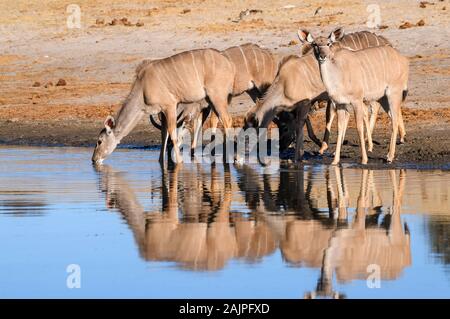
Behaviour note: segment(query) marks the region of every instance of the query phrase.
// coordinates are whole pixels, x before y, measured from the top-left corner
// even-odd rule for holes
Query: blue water
[[[268,173],[258,166],[229,166],[204,164],[186,164],[176,169],[161,169],[157,161],[158,153],[153,150],[118,150],[98,169],[90,164],[91,149],[77,148],[30,148],[0,147],[0,298],[48,298],[114,297],[127,298],[303,298],[307,296],[353,298],[450,298],[450,173],[441,171],[387,170],[370,171],[345,167],[306,166],[302,169],[282,168]],[[379,288],[369,288],[367,266],[373,264],[380,266]],[[80,288],[69,288],[67,266],[77,264],[80,270],[76,277]]]

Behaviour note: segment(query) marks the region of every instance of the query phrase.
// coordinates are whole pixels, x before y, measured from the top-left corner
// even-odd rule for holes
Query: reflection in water
[[[13,191],[4,191],[0,190],[0,214],[4,214],[11,215],[19,217],[28,216],[40,216],[44,215],[48,208],[48,203],[41,198],[44,192],[38,191],[25,191],[21,190]]]
[[[305,298],[324,297],[343,297],[332,288],[333,276],[340,282],[368,278],[368,265],[375,264],[380,268],[381,280],[392,280],[399,277],[403,269],[411,264],[410,235],[406,224],[402,225],[401,210],[406,177],[406,171],[397,172],[392,170],[386,172],[392,191],[390,200],[385,204],[378,188],[385,188],[385,184],[376,184],[372,170],[362,170],[359,184],[352,186],[351,193],[345,179],[346,168],[330,167],[318,172],[313,166],[303,170],[283,170],[277,175],[262,175],[250,166],[225,167],[219,171],[216,166],[186,165],[163,171],[160,189],[162,203],[156,211],[145,211],[133,189],[119,172],[108,166],[99,166],[100,189],[105,196],[107,209],[117,209],[132,229],[141,256],[146,260],[175,262],[182,267],[195,270],[218,270],[223,268],[229,260],[239,258],[253,263],[279,249],[284,260],[291,265],[317,268],[321,270],[316,289],[305,294]],[[351,196],[357,196],[354,209],[349,204]],[[326,201],[321,200],[325,193]]]
[[[430,235],[432,250],[435,253],[442,263],[446,264],[450,264],[450,222],[447,220],[443,220],[431,218],[428,224],[429,231]]]

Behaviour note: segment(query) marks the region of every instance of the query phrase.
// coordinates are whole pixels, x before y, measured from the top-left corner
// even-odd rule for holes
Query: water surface
[[[0,297],[59,297],[70,298],[89,297],[206,298],[280,298],[335,297],[360,298],[427,297],[450,298],[450,245],[450,172],[405,170],[368,170],[322,166],[306,166],[302,169],[284,168],[268,171],[258,166],[234,165],[186,164],[175,169],[160,169],[157,151],[119,150],[103,166],[95,168],[90,163],[91,149],[75,148],[26,148],[0,147]],[[67,267],[73,263],[81,268],[81,288],[68,289],[67,284]]]

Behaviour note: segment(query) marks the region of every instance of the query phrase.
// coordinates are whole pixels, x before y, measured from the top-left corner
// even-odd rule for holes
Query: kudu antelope
[[[275,56],[269,50],[262,48],[255,44],[248,43],[242,45],[230,47],[221,52],[234,64],[236,72],[235,75],[232,96],[236,96],[247,93],[254,103],[261,98],[273,81],[278,71],[278,62]],[[193,137],[191,144],[192,151],[197,146],[199,133],[201,128],[209,113],[208,103],[200,102],[187,105],[183,105],[178,119],[179,125],[183,127],[187,124],[188,129]],[[282,141],[289,139],[290,127],[292,116],[289,114],[281,114],[274,121],[284,134],[280,134]],[[210,118],[210,126],[213,131],[213,136],[217,127],[219,118],[213,113]],[[164,120],[160,124],[150,115],[150,120],[155,127],[164,131]],[[163,145],[161,152],[165,152],[165,145],[163,140]],[[307,127],[312,128],[311,124]],[[285,144],[290,143],[286,140]]]
[[[176,163],[181,162],[181,156],[177,142],[177,107],[180,102],[187,103],[196,102],[208,97],[214,111],[218,116],[225,128],[230,128],[232,124],[232,119],[228,112],[229,98],[233,91],[235,68],[228,58],[215,49],[200,49],[183,52],[167,58],[151,61],[145,61],[136,69],[136,78],[133,84],[130,94],[115,117],[108,116],[104,123],[105,127],[100,133],[92,158],[93,162],[100,163],[110,154],[111,154],[123,138],[133,129],[144,114],[157,114],[161,112],[164,116],[166,128],[165,133],[169,135],[174,145]]]
[[[366,31],[361,31],[344,35],[340,40],[336,42],[336,45],[340,47],[350,49],[354,51],[361,50],[366,48],[386,45],[393,46],[385,37]],[[323,141],[319,153],[322,154],[329,148],[329,138],[333,121],[336,114],[336,108],[334,103],[328,103],[326,111],[326,126]],[[369,124],[370,132],[372,136],[380,105],[378,102],[370,102],[371,114]],[[299,39],[302,44],[302,55],[304,55],[312,52],[312,46],[307,42],[305,33],[299,30],[298,35]],[[404,143],[405,131],[402,118],[400,113],[399,117],[399,121],[400,143]],[[373,145],[372,140],[368,140],[368,148],[369,152],[372,151]],[[342,33],[344,34],[343,28],[340,28]]]
[[[391,117],[392,131],[389,152],[386,158],[388,162],[392,162],[394,158],[397,135],[401,120],[401,103],[406,98],[409,67],[408,60],[389,45],[369,48],[357,51],[353,51],[335,44],[343,37],[342,29],[338,28],[332,32],[327,39],[321,37],[314,40],[313,36],[307,31],[303,30],[306,40],[314,47],[314,56],[318,62],[323,83],[327,90],[329,96],[337,107],[338,125],[338,137],[335,155],[332,164],[337,165],[340,159],[340,151],[348,121],[348,114],[347,105],[353,105],[361,149],[361,163],[366,165],[368,160],[364,140],[364,122],[366,122],[367,133],[369,141],[371,140],[371,132],[365,115],[367,111],[364,102],[378,101]]]
[[[308,132],[313,130],[307,116],[313,103],[321,101],[327,101],[327,128],[324,137],[324,143],[322,143],[315,138],[311,138],[317,145],[322,146],[321,151],[322,153],[325,149],[324,145],[328,145],[329,132],[333,115],[333,107],[330,102],[326,89],[322,82],[320,71],[309,44],[303,47],[303,56],[292,55],[284,58],[281,62],[277,76],[265,95],[262,101],[256,104],[246,115],[246,122],[248,126],[254,126],[267,127],[268,124],[277,113],[281,111],[297,111],[296,140],[296,144],[295,161],[300,160],[303,156],[303,127],[305,123],[307,124]],[[386,39],[371,33],[364,31],[345,35],[338,44],[356,51],[362,47],[375,46],[381,43],[388,43]],[[305,43],[305,35],[300,29],[298,35],[301,42]],[[363,37],[367,41],[360,41]],[[370,138],[369,144],[373,143]]]

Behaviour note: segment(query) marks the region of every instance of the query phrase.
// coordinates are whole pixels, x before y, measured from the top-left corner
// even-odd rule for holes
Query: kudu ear
[[[110,115],[109,114],[104,122],[104,124],[105,128],[110,129],[114,129],[115,125],[115,121],[114,117],[113,117]]]
[[[329,38],[329,39],[332,43],[338,41],[342,39],[344,35],[344,31],[343,27],[339,27],[330,33]]]
[[[306,43],[304,42],[311,44],[314,40],[310,32],[304,29],[299,29],[297,33],[298,35],[298,37],[301,43]]]

